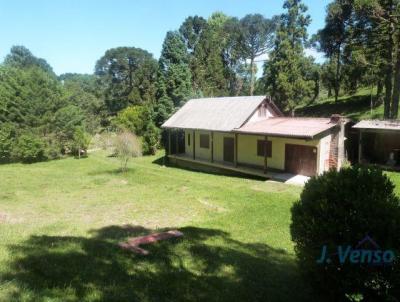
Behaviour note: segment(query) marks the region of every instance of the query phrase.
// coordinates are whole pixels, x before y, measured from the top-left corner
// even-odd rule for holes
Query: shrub
[[[154,155],[156,152],[159,145],[160,133],[159,129],[152,123],[149,123],[143,136],[142,146],[143,152],[143,154],[150,155]]]
[[[137,137],[133,134],[127,131],[120,132],[115,138],[114,145],[115,155],[120,159],[121,163],[121,170],[126,172],[127,168],[127,164],[130,158],[137,157],[141,155],[141,146],[140,142]]]
[[[17,160],[24,162],[29,163],[46,159],[45,155],[46,147],[45,143],[38,137],[32,134],[24,134],[19,137],[16,145],[13,151],[13,157]]]
[[[72,152],[80,158],[82,153],[86,154],[90,143],[90,136],[86,133],[82,127],[77,127],[75,130],[73,135],[72,146],[71,145]]]
[[[144,121],[142,120],[142,116],[144,108],[144,107],[139,105],[135,105],[126,108],[120,111],[117,116],[113,122],[115,124],[116,128],[125,129],[126,129],[132,132],[136,133],[140,132],[143,128],[143,125]]]
[[[295,203],[292,209],[292,216],[291,233],[300,267],[305,274],[316,288],[322,291],[336,301],[343,301],[347,297],[361,296],[366,301],[387,301],[392,297],[398,297],[399,283],[399,266],[398,257],[400,249],[400,202],[394,191],[394,186],[390,179],[377,168],[348,167],[338,171],[329,171],[321,176],[310,179],[304,188],[300,200]],[[348,261],[340,263],[338,246],[350,246],[354,249],[367,234],[384,250],[390,249],[397,255],[396,261],[390,265],[372,265],[368,263],[352,263]],[[331,259],[322,263],[316,263],[321,257],[323,245],[325,245]],[[359,249],[368,247],[358,247]]]
[[[11,159],[12,153],[13,147],[14,149],[16,131],[14,126],[11,124],[7,124],[5,123],[0,125],[0,162],[9,162]]]

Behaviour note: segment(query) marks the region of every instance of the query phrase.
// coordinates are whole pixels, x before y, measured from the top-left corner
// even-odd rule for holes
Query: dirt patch
[[[108,182],[108,185],[115,186],[124,186],[128,184],[128,181],[124,179],[113,179]]]
[[[179,192],[184,192],[188,191],[189,187],[185,186],[183,186],[179,188]]]
[[[226,208],[215,205],[211,203],[208,199],[209,198],[201,198],[197,200],[205,206],[210,209],[219,212],[226,212],[227,210]]]
[[[4,212],[0,212],[0,224],[13,224],[21,222],[24,219],[20,218],[17,218],[13,217],[10,215]]]

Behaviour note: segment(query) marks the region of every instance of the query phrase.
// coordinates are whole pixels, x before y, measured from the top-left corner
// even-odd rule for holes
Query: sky
[[[121,46],[132,46],[142,48],[150,52],[158,59],[166,32],[170,30],[177,30],[186,17],[193,15],[198,15],[206,18],[216,11],[221,11],[228,15],[240,18],[249,13],[260,13],[267,17],[282,13],[283,0],[135,0],[38,0],[34,1],[24,0],[0,0],[0,63],[13,45],[24,45],[36,56],[45,59],[53,68],[57,75],[68,72],[85,73],[92,73],[96,62],[108,49]],[[313,34],[324,25],[325,9],[330,0],[303,0],[313,21],[308,29],[309,34]],[[310,51],[308,53],[321,58],[320,54]]]

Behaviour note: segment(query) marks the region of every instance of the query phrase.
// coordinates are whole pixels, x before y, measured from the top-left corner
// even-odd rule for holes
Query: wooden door
[[[224,137],[223,154],[223,160],[227,162],[234,162],[234,138],[230,137]]]
[[[285,171],[290,173],[303,175],[308,176],[312,176],[316,175],[317,165],[317,147],[289,144],[285,144]]]

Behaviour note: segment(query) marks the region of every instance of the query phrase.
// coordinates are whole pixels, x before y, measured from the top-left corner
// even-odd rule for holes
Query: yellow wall
[[[190,155],[192,158],[193,154],[193,131],[191,130],[185,130],[185,154]],[[190,134],[190,142],[188,141],[189,137]]]
[[[217,161],[223,161],[223,143],[224,137],[234,137],[234,134],[230,133],[214,132],[214,160]]]
[[[322,173],[325,170],[324,163],[328,154],[325,149],[330,147],[327,145],[330,140],[330,135],[320,140],[308,140],[274,137],[268,137],[268,140],[272,141],[272,156],[267,158],[268,167],[280,170],[284,170],[285,166],[285,144],[293,144],[313,146],[317,147],[317,169],[318,173]],[[238,137],[237,149],[238,155],[237,154],[238,163],[254,165],[263,167],[264,163],[264,159],[263,156],[257,156],[257,140],[263,140],[264,136],[251,135],[243,134],[239,134]],[[195,130],[195,136],[196,140],[195,145],[196,149],[195,151],[196,159],[211,160],[211,131],[201,131]],[[214,161],[219,162],[223,162],[223,137],[234,137],[233,133],[214,132],[214,137],[213,141],[214,149]],[[193,156],[193,130],[185,130],[185,146],[186,154]],[[200,148],[200,134],[209,134],[210,140],[210,149]],[[191,141],[189,146],[187,141],[189,132]]]
[[[309,141],[298,139],[285,138],[275,137],[268,137],[268,140],[272,142],[272,156],[267,158],[268,167],[277,169],[284,170],[285,166],[285,144],[293,144],[314,146],[318,147],[319,143],[319,140],[313,140]],[[241,134],[238,137],[238,162],[241,163],[263,166],[264,162],[264,158],[261,156],[257,156],[257,140],[263,140],[264,136],[249,135]]]

